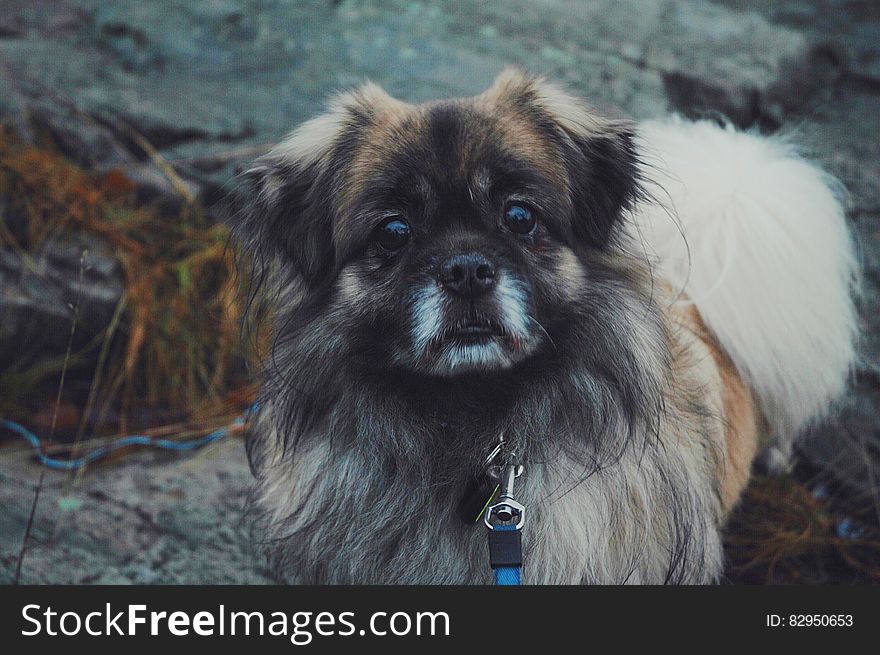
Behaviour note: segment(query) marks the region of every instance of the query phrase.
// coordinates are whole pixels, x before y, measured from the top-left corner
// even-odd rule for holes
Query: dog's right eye
[[[376,229],[375,239],[382,248],[388,251],[394,251],[400,249],[409,241],[410,235],[410,229],[408,224],[399,216],[395,216],[387,219],[380,224]]]
[[[520,235],[528,235],[534,230],[537,220],[534,212],[528,207],[522,204],[509,204],[506,208],[503,217],[504,224],[510,231]]]

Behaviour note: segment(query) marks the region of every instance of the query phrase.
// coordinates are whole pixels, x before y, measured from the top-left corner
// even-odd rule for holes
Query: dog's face
[[[555,345],[554,335],[564,333],[571,306],[582,302],[593,277],[600,277],[613,245],[620,214],[634,199],[636,164],[628,126],[593,116],[586,107],[554,87],[509,70],[486,93],[470,99],[411,106],[393,99],[372,84],[336,98],[328,113],[303,125],[249,171],[258,188],[243,225],[258,248],[278,255],[304,284],[306,297],[324,322],[323,333],[342,335],[346,347],[368,354],[376,365],[442,376],[507,369]]]

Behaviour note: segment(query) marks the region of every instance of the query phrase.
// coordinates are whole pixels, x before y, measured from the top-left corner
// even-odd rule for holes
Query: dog
[[[278,580],[291,583],[491,584],[485,529],[459,518],[461,494],[482,475],[499,443],[522,468],[514,496],[529,512],[521,534],[526,584],[712,583],[723,574],[722,530],[760,455],[777,468],[786,466],[798,433],[828,412],[845,388],[855,355],[855,258],[836,182],[781,138],[760,137],[719,123],[671,118],[639,124],[604,117],[557,85],[511,68],[477,97],[413,105],[394,99],[372,83],[334,97],[325,113],[305,123],[243,173],[234,229],[272,307],[273,338],[246,447],[257,482],[252,506],[259,537]]]

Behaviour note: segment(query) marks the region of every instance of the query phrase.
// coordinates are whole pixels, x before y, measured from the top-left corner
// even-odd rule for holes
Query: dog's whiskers
[[[527,318],[533,322],[541,331],[546,337],[550,343],[554,350],[554,352],[558,354],[559,350],[554,341],[547,330],[543,326],[540,321],[530,314],[527,314]]]

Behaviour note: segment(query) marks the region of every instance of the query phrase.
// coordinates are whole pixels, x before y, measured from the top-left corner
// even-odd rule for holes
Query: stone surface
[[[123,276],[120,266],[107,247],[97,240],[84,236],[61,235],[48,239],[36,253],[24,254],[15,249],[0,248],[0,369],[15,365],[20,371],[40,361],[63,356],[69,339],[71,322],[76,314],[76,329],[71,343],[74,352],[83,348],[99,335],[110,322],[123,291]]]
[[[121,118],[135,127],[170,158],[190,159],[226,149],[276,141],[292,127],[319,110],[329,92],[372,78],[401,98],[414,101],[480,92],[506,64],[517,64],[570,85],[598,103],[637,117],[658,115],[671,106],[685,112],[719,110],[743,124],[778,113],[778,95],[798,91],[786,87],[808,61],[809,43],[798,31],[773,25],[756,13],[740,13],[699,0],[601,0],[593,2],[512,0],[502,3],[361,2],[249,2],[226,0],[199,3],[80,0],[10,0],[18,37],[0,39],[0,56],[19,78],[38,80],[70,99],[89,116]],[[228,165],[212,172],[213,180],[223,182],[232,170]]]
[[[269,582],[261,557],[254,552],[242,514],[250,483],[250,473],[244,458],[243,442],[237,437],[228,437],[195,454],[175,457],[156,453],[140,453],[119,462],[95,468],[80,477],[66,473],[47,471],[30,543],[22,570],[22,583],[64,583],[125,584],[131,583],[252,584]],[[5,508],[0,514],[0,584],[12,581],[37,479],[29,451],[20,446],[4,449],[0,469],[0,503]]]
[[[513,0],[501,3],[235,1],[183,2],[6,0],[0,26],[0,115],[24,134],[45,130],[76,159],[94,167],[127,166],[142,175],[143,188],[169,193],[142,152],[117,126],[126,123],[150,141],[199,190],[226,183],[235,166],[320,109],[328,92],[372,78],[406,101],[478,93],[505,64],[515,63],[564,83],[611,112],[644,119],[674,110],[690,115],[725,114],[740,125],[793,132],[849,189],[849,218],[864,261],[861,362],[839,417],[814,429],[803,455],[868,498],[876,489],[880,415],[880,105],[880,7],[874,0],[596,0]],[[232,438],[206,452],[180,458],[146,455],[90,470],[82,478],[50,473],[38,513],[37,544],[25,561],[25,582],[263,582],[266,575],[250,548],[240,516],[249,477],[240,442]],[[39,469],[16,445],[0,448],[0,576],[11,577]],[[45,316],[61,315],[71,287],[47,269]],[[0,260],[0,279],[5,286],[22,273],[5,253]],[[13,347],[0,338],[0,351]]]

